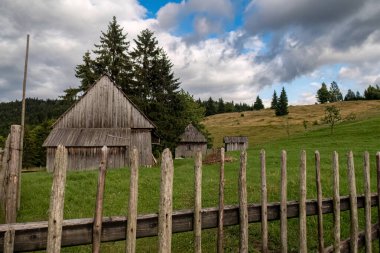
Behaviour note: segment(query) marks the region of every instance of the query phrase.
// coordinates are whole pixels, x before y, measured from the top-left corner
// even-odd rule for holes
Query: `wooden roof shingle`
[[[189,124],[185,129],[184,133],[180,136],[180,142],[184,142],[189,143],[189,142],[200,143],[207,143],[207,140],[202,133],[197,130],[192,124]]]

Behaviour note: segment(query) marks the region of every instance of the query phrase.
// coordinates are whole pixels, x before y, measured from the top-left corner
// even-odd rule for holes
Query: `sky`
[[[75,66],[82,63],[82,57],[86,51],[94,49],[94,44],[99,42],[101,31],[105,32],[110,21],[115,16],[127,35],[127,39],[132,42],[143,29],[148,28],[152,30],[174,65],[173,70],[181,82],[181,87],[197,98],[205,100],[209,98],[253,104],[257,96],[263,99],[265,106],[269,105],[274,89],[279,93],[284,86],[291,105],[316,103],[315,93],[324,81],[327,85],[336,80],[344,96],[351,89],[362,93],[369,85],[380,84],[380,0],[374,0],[236,0],[184,0],[180,1],[148,0],[29,0],[27,5],[24,0],[0,0],[0,102],[21,100],[26,41],[26,36],[30,33],[30,46],[26,97],[57,99],[66,88],[79,86],[79,81],[75,76]]]

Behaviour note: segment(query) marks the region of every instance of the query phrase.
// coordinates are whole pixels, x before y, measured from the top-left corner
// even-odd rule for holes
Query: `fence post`
[[[51,190],[51,194],[49,212],[48,228],[47,247],[47,252],[52,253],[60,252],[62,231],[62,225],[64,210],[64,199],[66,178],[66,174],[68,162],[68,155],[67,150],[63,145],[59,145],[57,149],[54,164],[54,175],[53,182]]]
[[[262,252],[268,252],[268,234],[267,205],[267,200],[266,169],[266,163],[265,150],[261,150],[260,154],[261,170],[261,222],[262,242]]]
[[[333,245],[334,252],[339,253],[340,251],[340,195],[339,191],[340,187],[339,182],[339,159],[338,154],[335,150],[333,153],[332,165],[333,163],[333,196],[334,218],[334,247]]]
[[[300,237],[300,252],[305,253],[307,252],[307,237],[306,216],[306,192],[307,194],[306,187],[306,152],[304,149],[301,153],[300,172],[300,192],[299,209]]]
[[[350,218],[351,222],[350,229],[350,248],[352,253],[357,253],[358,251],[358,224],[357,205],[357,201],[356,184],[353,154],[351,150],[348,154],[348,174],[350,197]]]
[[[223,229],[224,223],[224,186],[225,182],[224,175],[224,164],[225,152],[224,148],[220,148],[220,169],[219,196],[219,200],[218,221],[218,225],[217,246],[217,251],[218,253],[222,253],[224,252],[223,241],[224,233]]]
[[[129,204],[128,209],[127,225],[127,229],[126,238],[127,238],[126,245],[126,253],[134,253],[136,250],[136,241],[137,221],[138,199],[138,180],[139,158],[139,154],[137,148],[133,147],[130,158],[131,162],[130,186]]]
[[[287,155],[285,150],[282,150],[281,155],[281,200],[280,207],[281,213],[280,211],[281,218],[280,216],[281,242],[281,253],[286,253],[288,252],[287,247]]]
[[[240,159],[240,163],[239,184],[239,206],[240,228],[240,247],[239,252],[242,253],[247,253],[248,251],[248,218],[247,195],[246,176],[246,172],[247,154],[245,150],[241,153]]]
[[[201,198],[202,194],[202,152],[198,151],[195,156],[195,164],[194,168],[195,172],[194,187],[194,201],[195,199],[194,208],[194,237],[195,241],[194,244],[195,248],[194,252],[199,253],[201,252],[201,232],[202,226],[201,213],[202,203]]]
[[[101,151],[102,151],[101,160],[99,167],[97,190],[96,202],[94,220],[93,226],[92,243],[92,253],[96,253],[100,252],[101,237],[102,227],[102,220],[103,204],[105,184],[107,165],[107,160],[108,150],[106,146],[104,146]]]
[[[315,151],[315,160],[316,176],[317,196],[318,216],[318,249],[320,253],[324,253],[324,239],[323,223],[322,202],[322,188],[321,184],[320,163],[320,155],[319,151]]]
[[[173,176],[174,168],[173,164],[172,155],[169,149],[167,148],[162,152],[161,173],[160,200],[158,226],[159,248],[159,253],[170,253],[171,251],[172,223],[172,198]]]
[[[369,153],[366,151],[364,154],[364,170],[365,190],[365,241],[366,253],[370,253],[372,252],[372,248],[371,241],[372,243],[371,234],[371,199],[370,178],[370,166]]]
[[[6,140],[5,147],[2,160],[0,161],[2,164],[2,168],[0,171],[0,205],[1,205],[4,217],[5,217],[5,210],[6,186],[6,179],[8,170],[9,150],[10,140],[10,136],[9,134]]]
[[[377,191],[378,197],[377,195],[378,205],[377,204],[378,211],[378,222],[380,225],[380,152],[377,152],[376,155],[376,160],[377,178]],[[378,232],[380,235],[380,227],[379,225]],[[380,238],[379,240],[379,249],[380,247]]]

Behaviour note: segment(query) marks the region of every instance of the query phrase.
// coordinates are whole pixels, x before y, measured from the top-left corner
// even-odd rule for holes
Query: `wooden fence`
[[[195,157],[194,176],[194,210],[172,211],[172,197],[174,165],[169,149],[163,151],[161,165],[161,183],[159,209],[159,214],[137,215],[139,153],[134,148],[131,153],[131,162],[130,195],[128,210],[128,217],[102,217],[103,199],[107,162],[107,148],[103,147],[99,173],[97,197],[94,218],[62,220],[65,177],[67,162],[67,150],[61,146],[57,151],[48,222],[13,223],[0,226],[0,247],[9,250],[6,252],[41,250],[45,249],[49,252],[59,252],[61,247],[89,244],[93,244],[93,252],[99,252],[101,242],[126,240],[126,252],[136,252],[136,238],[158,236],[159,252],[171,252],[171,234],[189,231],[194,231],[194,252],[201,252],[202,236],[201,229],[217,228],[217,252],[224,252],[224,226],[240,225],[240,235],[239,252],[248,252],[248,239],[249,223],[261,222],[261,252],[268,252],[268,221],[280,220],[281,252],[288,252],[287,223],[289,218],[299,218],[299,252],[307,252],[307,216],[318,215],[318,238],[319,252],[357,252],[360,246],[365,246],[367,252],[371,252],[371,241],[379,237],[379,223],[371,224],[371,207],[377,206],[380,215],[379,199],[380,185],[380,153],[376,154],[377,183],[378,192],[374,195],[370,193],[369,154],[364,153],[364,165],[365,195],[357,195],[353,154],[349,151],[347,159],[349,196],[339,196],[339,173],[338,154],[333,152],[333,198],[322,199],[319,152],[315,152],[315,163],[317,194],[317,200],[306,200],[306,151],[301,152],[299,172],[299,201],[287,201],[287,158],[285,150],[281,154],[281,198],[279,203],[268,203],[267,198],[268,194],[266,178],[266,155],[264,150],[260,151],[261,174],[261,204],[248,204],[246,172],[247,168],[247,154],[244,150],[240,155],[239,186],[239,205],[224,206],[224,163],[221,159],[220,170],[219,207],[209,208],[201,208],[202,156],[199,151]],[[324,246],[323,214],[333,213],[334,233],[334,244],[328,247]],[[340,239],[340,214],[345,211],[350,211],[350,239]],[[358,232],[358,208],[365,208],[365,231]],[[14,234],[10,249],[6,236],[10,230]],[[221,149],[220,157],[224,157],[224,149]]]

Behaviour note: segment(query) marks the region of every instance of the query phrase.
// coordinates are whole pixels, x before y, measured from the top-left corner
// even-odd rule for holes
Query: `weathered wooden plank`
[[[300,170],[300,194],[299,198],[300,198],[299,202],[300,208],[299,220],[300,228],[300,238],[299,242],[300,252],[305,253],[307,252],[307,235],[306,214],[306,182],[306,152],[304,149],[301,153]]]
[[[66,178],[67,164],[67,149],[60,145],[57,149],[54,168],[54,174],[52,187],[51,192],[50,204],[49,211],[48,232],[47,239],[47,252],[51,253],[60,252],[61,244],[62,232],[62,228],[64,208],[64,199]]]
[[[349,188],[350,196],[350,221],[351,219],[350,228],[350,248],[352,253],[357,253],[358,251],[358,215],[357,211],[356,184],[355,174],[354,163],[353,154],[351,150],[348,154],[348,158],[347,160]]]
[[[102,149],[102,154],[101,161],[99,166],[99,170],[96,201],[94,220],[93,229],[93,233],[92,240],[93,238],[92,249],[92,253],[96,253],[100,252],[101,238],[102,228],[103,204],[105,185],[107,166],[108,148],[104,146]]]
[[[372,241],[371,236],[371,200],[370,175],[370,166],[369,153],[366,151],[364,154],[364,177],[365,197],[365,243],[366,253],[370,253],[372,252],[372,248],[371,241]]]
[[[11,224],[9,225],[4,224],[0,225],[0,248],[3,248],[5,231],[11,229],[15,229],[15,251],[29,251],[42,250],[46,249],[47,230],[48,222],[35,222]],[[73,219],[63,221],[62,242],[62,247],[71,246],[92,244],[92,234],[93,218],[86,218],[84,219]],[[103,217],[103,227],[102,242],[118,241],[126,239],[126,228],[127,218],[124,216],[114,216],[112,217]],[[150,214],[138,216],[136,238],[146,237],[157,236],[158,218],[158,214]],[[193,210],[181,210],[173,213],[173,233],[193,231],[193,222],[194,214]],[[218,228],[219,207],[202,209],[202,229]],[[239,225],[239,205],[226,206],[224,210],[225,216],[224,226]],[[248,222],[255,223],[261,222],[261,205],[251,204],[248,207]],[[268,203],[268,221],[280,220],[280,203]],[[287,215],[288,219],[299,217],[299,201],[289,201],[287,204]],[[306,203],[307,216],[316,215],[318,209],[316,200],[308,200]],[[322,209],[324,214],[333,212],[333,199],[324,199]],[[349,196],[341,196],[341,211],[348,211],[350,208]],[[364,195],[357,196],[357,202],[358,208],[364,208]],[[378,202],[378,196],[374,194],[371,198],[372,207],[377,206]]]
[[[172,199],[173,181],[174,167],[171,153],[169,149],[165,149],[162,154],[161,169],[161,176],[160,197],[159,214],[158,227],[159,249],[159,253],[171,253],[172,223]]]
[[[281,187],[280,218],[280,225],[281,249],[281,253],[286,253],[288,252],[287,247],[288,243],[287,242],[287,155],[285,150],[282,150],[281,155]]]
[[[13,253],[14,251],[15,232],[15,230],[10,227],[8,231],[5,232],[4,241],[4,253]]]
[[[376,163],[377,175],[376,173],[377,179],[377,195],[378,199],[377,200],[379,204],[380,202],[380,152],[377,152],[376,155]],[[377,207],[378,211],[378,222],[380,225],[380,203]],[[379,250],[380,248],[380,239],[379,241]],[[380,231],[378,231],[379,232],[380,234]]]
[[[132,148],[130,159],[131,163],[130,188],[129,198],[128,213],[126,239],[126,253],[134,253],[136,250],[136,243],[137,221],[138,199],[138,179],[139,157],[138,151],[136,148]]]
[[[5,201],[6,195],[5,197],[6,191],[6,181],[8,169],[9,152],[10,140],[10,135],[8,135],[8,136],[5,143],[5,147],[2,160],[0,161],[2,164],[2,168],[0,171],[0,202],[1,208],[3,212],[4,218],[5,216]]]
[[[261,150],[260,154],[261,172],[261,204],[262,218],[261,225],[262,245],[262,252],[268,252],[268,231],[267,210],[267,196],[266,167],[266,163],[265,150]]]
[[[338,154],[335,150],[333,153],[332,163],[333,167],[333,194],[334,216],[334,245],[333,243],[335,253],[339,253],[340,251],[340,207],[339,178],[340,174],[339,173],[339,159]]]
[[[323,253],[324,248],[323,223],[322,202],[322,188],[321,184],[320,163],[320,155],[319,151],[315,151],[315,158],[316,178],[317,193],[318,213],[318,252]]]
[[[245,150],[241,153],[240,157],[240,161],[239,182],[239,203],[240,237],[239,252],[242,253],[247,253],[248,251],[248,217],[247,196],[246,173],[247,154]]]
[[[224,223],[224,186],[225,182],[224,175],[224,164],[225,152],[224,148],[220,148],[220,168],[219,189],[219,205],[218,220],[218,224],[217,245],[217,252],[219,253],[223,253],[224,251],[223,240],[224,242],[224,229],[223,231]]]
[[[202,153],[199,149],[196,154],[195,159],[195,164],[194,169],[195,173],[194,186],[194,237],[194,252],[199,253],[201,253],[202,249],[201,248],[201,235],[202,223],[201,219],[202,197]]]

